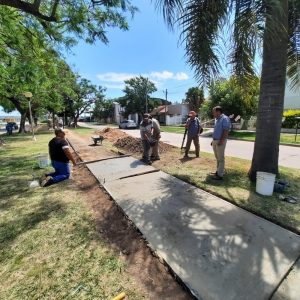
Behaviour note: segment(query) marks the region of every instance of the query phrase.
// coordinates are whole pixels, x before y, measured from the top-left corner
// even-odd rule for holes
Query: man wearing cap
[[[227,141],[227,138],[231,123],[229,117],[222,113],[222,108],[219,106],[215,106],[212,111],[213,115],[216,119],[213,135],[213,140],[211,143],[215,156],[217,160],[217,170],[215,173],[211,173],[214,175],[213,179],[216,180],[222,180],[224,174],[225,158],[225,149]]]
[[[153,124],[152,120],[149,119],[149,115],[148,114],[144,114],[142,122],[140,124],[140,132],[143,148],[144,149],[143,154],[143,160],[147,162],[149,164],[151,164],[150,157],[150,152],[149,154],[150,148],[150,144],[149,144],[153,130]]]
[[[200,137],[201,125],[200,120],[196,117],[196,113],[194,111],[190,111],[189,113],[189,117],[187,120],[185,127],[187,130],[188,137],[187,138],[185,153],[185,157],[188,157],[189,150],[190,150],[192,140],[195,146],[196,157],[199,157],[200,150],[199,135]]]
[[[49,143],[49,153],[52,163],[52,165],[55,170],[55,172],[46,175],[46,177],[42,181],[41,186],[45,187],[58,182],[68,179],[70,176],[70,171],[69,160],[71,160],[74,166],[76,163],[69,149],[69,145],[65,139],[65,131],[61,128],[56,128],[55,133],[56,137],[52,139]]]
[[[152,147],[152,150],[150,158],[151,158],[151,161],[156,160],[160,160],[158,144],[159,144],[159,140],[161,136],[160,133],[161,135],[160,125],[157,119],[153,118],[151,114],[150,113],[149,115],[149,119],[152,120],[153,124],[152,137],[153,140],[156,140],[156,143],[154,147]]]

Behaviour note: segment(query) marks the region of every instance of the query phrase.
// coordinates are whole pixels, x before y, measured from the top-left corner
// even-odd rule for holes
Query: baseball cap
[[[196,115],[195,111],[190,111],[189,114],[189,116],[195,116]]]
[[[55,131],[55,135],[56,135],[61,132],[65,133],[63,128],[56,128]]]

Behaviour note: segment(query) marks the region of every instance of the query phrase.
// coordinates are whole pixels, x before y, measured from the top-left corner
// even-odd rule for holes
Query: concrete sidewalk
[[[299,256],[300,252],[300,237],[276,225],[254,215],[161,171],[153,173],[155,169],[131,157],[125,157],[86,164],[89,169],[111,195],[127,217],[133,222],[146,238],[152,248],[194,294],[199,299],[229,300],[234,299],[245,299],[254,300],[269,299],[280,284]],[[300,285],[293,286],[291,294],[283,293],[286,299],[292,300],[291,295],[300,295]]]
[[[249,141],[245,141],[231,140],[229,139],[227,143],[226,150],[226,156],[235,157],[250,160],[252,160],[253,153],[254,147],[254,142]],[[279,165],[287,167],[300,169],[300,148],[291,146],[280,145],[279,160]],[[183,135],[179,134],[173,133],[162,132],[161,137],[162,135],[161,141],[163,141],[180,148],[182,143]],[[211,137],[203,137],[201,134],[200,141],[200,151],[203,152],[214,153],[210,144],[211,142]],[[97,129],[101,130],[107,127],[103,126],[91,125],[87,123],[79,123],[79,126]],[[136,137],[140,137],[139,130],[122,130],[132,136]],[[193,150],[193,144],[191,148]]]

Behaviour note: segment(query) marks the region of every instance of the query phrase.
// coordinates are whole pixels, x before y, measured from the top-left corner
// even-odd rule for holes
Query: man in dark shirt
[[[187,131],[188,136],[186,146],[185,153],[184,157],[188,157],[189,150],[190,150],[191,143],[193,140],[195,147],[196,157],[199,157],[200,153],[200,146],[199,139],[201,128],[201,124],[194,111],[190,111],[189,114],[189,118],[187,119],[185,127]]]
[[[52,165],[55,170],[55,172],[46,175],[46,178],[42,180],[41,186],[45,187],[58,182],[68,179],[70,176],[70,171],[69,160],[71,160],[74,166],[76,163],[69,149],[69,145],[65,139],[65,133],[63,129],[59,128],[55,129],[55,133],[56,137],[52,139],[49,143],[49,153],[52,163]]]

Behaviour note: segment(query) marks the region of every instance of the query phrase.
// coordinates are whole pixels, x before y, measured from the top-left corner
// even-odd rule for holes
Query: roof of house
[[[167,111],[168,113],[168,106],[159,106],[156,108],[154,108],[150,114],[152,115],[156,115],[158,112],[161,113],[165,113]]]

